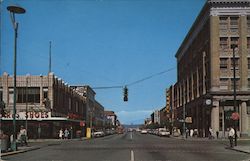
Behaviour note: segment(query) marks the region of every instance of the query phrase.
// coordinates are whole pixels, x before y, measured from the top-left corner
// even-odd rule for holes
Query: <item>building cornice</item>
[[[203,7],[185,38],[178,50],[175,56],[177,59],[177,61],[179,61],[190,46],[191,45],[198,34],[200,32],[210,16],[227,15],[234,15],[238,16],[245,15],[250,15],[250,0],[208,0]]]

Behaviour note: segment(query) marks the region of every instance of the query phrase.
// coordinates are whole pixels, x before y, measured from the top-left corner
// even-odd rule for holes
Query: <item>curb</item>
[[[16,151],[4,153],[1,153],[1,157],[8,156],[16,154],[23,153],[30,151],[36,150],[42,148],[42,146],[40,147],[36,147],[30,148],[23,150]]]
[[[247,154],[250,154],[250,152],[249,152],[242,150],[233,148],[225,147],[225,149],[227,149],[239,152]]]
[[[25,153],[26,152],[35,150],[40,149],[47,146],[52,146],[59,145],[63,142],[53,141],[49,143],[44,145],[40,145],[40,146],[38,145],[34,147],[32,147],[22,150],[14,151],[5,153],[1,153],[1,157],[13,155],[21,153]],[[81,138],[79,141],[87,140],[87,138]],[[76,141],[79,139],[71,139]],[[41,143],[40,140],[39,143]],[[66,140],[69,141],[71,140]]]

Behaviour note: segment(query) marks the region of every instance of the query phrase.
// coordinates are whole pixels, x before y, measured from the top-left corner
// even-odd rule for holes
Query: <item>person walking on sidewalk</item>
[[[230,147],[233,148],[233,139],[235,134],[235,130],[231,127],[230,126],[229,135]]]
[[[24,143],[27,147],[27,137],[26,136],[27,132],[25,128],[23,127],[25,126],[21,126],[19,134],[20,136],[21,145],[22,147]]]
[[[66,128],[64,132],[64,139],[68,139],[69,135],[69,132],[67,128]]]
[[[213,139],[213,130],[210,126],[209,131],[209,139]]]
[[[59,134],[59,138],[62,139],[63,139],[63,134],[64,136],[63,129],[60,129]]]
[[[190,129],[190,136],[192,139],[194,132],[194,130],[192,129]]]

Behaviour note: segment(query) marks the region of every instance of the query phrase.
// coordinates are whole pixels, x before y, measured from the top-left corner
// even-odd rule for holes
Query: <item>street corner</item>
[[[12,151],[3,153],[1,153],[1,157],[3,157],[17,154],[26,152],[36,150],[42,148],[40,147],[29,147],[25,148],[20,148],[20,149],[16,151]]]

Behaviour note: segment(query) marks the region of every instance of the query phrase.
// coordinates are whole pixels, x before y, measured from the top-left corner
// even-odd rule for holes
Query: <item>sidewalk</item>
[[[64,139],[32,139],[28,140],[28,146],[22,146],[18,147],[18,150],[16,151],[10,151],[2,153],[1,152],[1,157],[17,154],[26,152],[39,149],[47,146],[59,145],[64,142],[75,140],[80,140],[79,138],[77,139],[66,139],[68,140]],[[86,140],[86,138],[81,138],[81,140]]]
[[[250,154],[250,138],[239,138],[237,139],[238,141],[238,146],[232,147],[234,148],[226,147],[224,148],[232,150],[245,153]],[[206,137],[204,138],[197,137],[193,137],[183,138],[183,136],[175,137],[171,136],[171,138],[184,140],[189,141],[204,141],[221,142],[225,144],[225,145],[229,144],[229,143],[228,139],[224,138],[214,139],[210,139]]]

